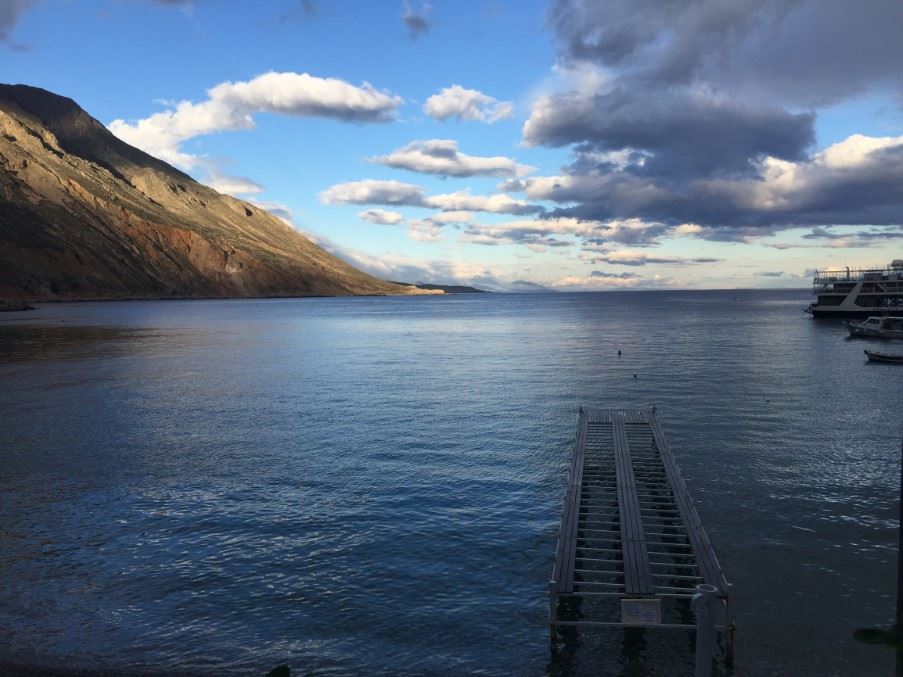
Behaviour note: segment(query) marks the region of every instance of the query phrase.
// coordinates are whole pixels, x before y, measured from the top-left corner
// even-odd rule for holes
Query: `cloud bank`
[[[632,219],[669,227],[694,223],[696,236],[722,240],[742,240],[802,225],[899,225],[903,220],[903,138],[854,135],[821,151],[814,147],[817,108],[867,93],[903,91],[903,41],[897,36],[903,21],[903,3],[867,0],[863,5],[802,0],[701,0],[689,4],[660,0],[611,0],[593,3],[576,0],[554,0],[547,14],[559,51],[559,87],[536,98],[522,132],[526,145],[571,148],[574,160],[556,176],[536,177],[503,184],[505,191],[522,190],[530,200],[549,200],[558,204],[553,216],[605,221]]]
[[[542,207],[501,194],[487,196],[473,195],[465,191],[427,196],[420,186],[391,180],[367,180],[337,184],[321,192],[320,201],[326,204],[348,204],[425,207],[449,212],[478,211],[505,214],[533,214],[542,212]]]

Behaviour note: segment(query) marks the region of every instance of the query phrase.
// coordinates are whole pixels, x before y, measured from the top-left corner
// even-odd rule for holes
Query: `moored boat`
[[[903,365],[903,354],[891,354],[874,351],[864,350],[865,353],[869,361],[895,364],[899,364]]]
[[[889,316],[885,317],[870,317],[861,322],[845,322],[851,337],[861,337],[891,339],[903,339],[903,317],[898,317]]]

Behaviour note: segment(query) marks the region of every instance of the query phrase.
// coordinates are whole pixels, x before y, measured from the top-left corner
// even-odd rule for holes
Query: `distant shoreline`
[[[808,291],[808,287],[752,288],[712,288],[702,289],[680,288],[641,289],[556,290],[542,290],[499,292],[466,287],[474,291],[447,291],[445,287],[458,288],[458,285],[428,285],[418,286],[409,284],[405,286],[417,288],[420,292],[391,294],[387,293],[328,295],[315,294],[301,295],[237,296],[151,296],[60,298],[0,299],[0,313],[9,312],[27,312],[39,308],[34,304],[131,302],[154,301],[204,301],[314,299],[327,298],[366,298],[389,297],[393,298],[427,296],[450,296],[475,294],[479,295],[486,294],[496,295],[500,294],[523,295],[552,293],[556,294],[615,293],[644,293],[667,292],[692,293],[721,292],[739,293],[758,292],[797,292]]]

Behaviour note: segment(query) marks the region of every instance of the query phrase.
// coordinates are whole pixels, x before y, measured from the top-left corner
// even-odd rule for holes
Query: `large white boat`
[[[895,259],[887,268],[828,270],[816,270],[812,289],[817,298],[807,309],[816,317],[864,317],[886,315],[903,315],[903,259]]]

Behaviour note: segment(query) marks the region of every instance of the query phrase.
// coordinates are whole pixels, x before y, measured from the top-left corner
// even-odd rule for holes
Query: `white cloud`
[[[320,78],[305,73],[283,72],[269,72],[244,82],[224,82],[208,91],[211,100],[220,101],[240,109],[255,111],[263,111],[296,116],[312,116],[362,122],[383,122],[391,120],[403,99],[375,89],[369,82],[356,86],[336,78]]]
[[[665,224],[643,222],[637,219],[601,221],[563,217],[526,219],[488,225],[480,224],[470,224],[461,240],[477,244],[491,245],[500,244],[523,244],[539,252],[548,247],[564,247],[582,241],[584,251],[607,253],[614,248],[612,243],[631,244],[635,246],[646,246],[657,244],[660,238],[671,233]],[[560,239],[566,235],[570,239]]]
[[[465,225],[471,223],[474,217],[473,213],[469,211],[448,211],[444,212],[439,212],[430,217],[432,221],[446,225]]]
[[[343,247],[322,237],[314,237],[315,242],[337,256],[360,269],[383,279],[413,283],[453,284],[466,285],[477,284],[481,281],[492,280],[496,282],[495,287],[502,286],[501,281],[516,278],[499,270],[485,265],[464,260],[452,259],[423,259],[388,253],[373,255],[357,250]]]
[[[468,234],[490,238],[505,243],[518,243],[524,241],[528,241],[537,236],[556,236],[569,235],[590,238],[603,232],[606,226],[600,222],[590,221],[583,221],[569,217],[559,217],[557,218],[517,220],[490,225],[474,224],[467,229]]]
[[[477,196],[465,191],[459,191],[453,193],[430,196],[426,200],[426,205],[446,211],[479,211],[504,214],[520,215],[540,212],[543,208],[520,200],[514,199],[507,195],[499,194],[488,196]]]
[[[325,204],[372,204],[426,206],[422,188],[413,184],[404,183],[392,180],[374,180],[369,179],[359,181],[337,184],[321,192],[319,198]]]
[[[693,236],[702,233],[704,229],[697,224],[691,223],[684,223],[672,229],[671,234],[678,237],[685,236]]]
[[[639,276],[631,273],[616,274],[604,273],[600,271],[593,271],[590,275],[586,276],[571,275],[562,277],[552,282],[552,286],[556,288],[575,290],[601,289],[612,288],[626,288],[635,287],[643,279]]]
[[[372,223],[386,225],[396,225],[402,222],[404,218],[400,213],[379,209],[370,209],[357,213],[362,220]]]
[[[244,82],[224,82],[208,90],[208,100],[197,103],[186,101],[178,102],[173,108],[134,122],[117,119],[108,124],[109,130],[124,141],[185,170],[189,170],[203,163],[203,158],[181,151],[181,144],[193,137],[218,132],[254,128],[253,113],[268,112],[296,116],[315,116],[355,122],[383,122],[391,120],[402,102],[402,98],[377,90],[367,82],[357,87],[337,78],[319,78],[305,73],[269,72]]]
[[[470,156],[459,151],[457,141],[451,140],[434,139],[423,141],[415,141],[386,155],[372,158],[373,162],[416,172],[459,177],[484,176],[521,176],[535,170],[532,166],[518,164],[512,159],[501,156]]]
[[[218,174],[212,174],[203,182],[208,186],[219,192],[235,196],[241,196],[255,194],[263,192],[264,188],[259,184],[245,177],[233,176]]]
[[[464,191],[430,196],[425,196],[422,188],[417,185],[390,180],[376,180],[368,179],[334,185],[320,193],[320,200],[327,204],[374,204],[396,206],[402,205],[428,207],[448,212],[477,211],[506,214],[522,215],[541,212],[543,208],[502,194],[487,196],[476,196]]]
[[[544,286],[531,280],[534,276],[529,269],[521,269],[500,265],[491,265],[460,259],[432,259],[416,258],[385,252],[377,255],[342,246],[321,235],[314,233],[304,233],[307,237],[323,248],[361,270],[383,279],[413,283],[426,283],[473,286],[481,289],[503,291],[543,290]]]
[[[583,290],[622,289],[641,288],[658,288],[676,286],[680,284],[678,280],[655,275],[650,278],[645,278],[633,273],[613,273],[605,271],[594,270],[587,276],[572,275],[564,276],[550,283],[551,288],[574,291]]]
[[[428,218],[424,219],[414,220],[409,221],[409,235],[412,239],[425,242],[437,242],[445,239],[442,230],[442,225]]]
[[[765,214],[837,209],[836,201],[844,199],[845,193],[838,193],[838,186],[844,183],[861,187],[860,192],[867,186],[876,193],[869,207],[881,208],[888,198],[885,194],[879,198],[877,194],[889,189],[891,193],[899,192],[899,183],[888,174],[903,171],[903,137],[872,137],[856,134],[815,154],[810,158],[796,163],[767,156],[758,163],[759,176],[752,178],[728,179],[716,179],[694,183],[695,190],[708,194],[712,200],[721,200],[735,207]],[[835,215],[822,221],[853,225],[856,221],[843,221]],[[879,219],[861,223],[882,224]]]
[[[428,98],[423,107],[424,113],[437,120],[444,120],[454,117],[461,119],[491,123],[512,117],[513,111],[513,105],[509,102],[501,102],[477,90],[466,89],[457,84],[446,88]]]
[[[113,120],[108,126],[111,132],[125,142],[169,163],[186,170],[190,170],[202,163],[202,158],[183,152],[180,147],[183,142],[193,137],[214,132],[250,129],[255,125],[250,113],[233,108],[220,102],[208,101],[196,104],[188,101],[181,101],[171,110],[163,111],[132,123],[119,119]]]
[[[854,134],[846,139],[828,147],[818,155],[816,161],[829,168],[843,168],[858,167],[870,162],[873,151],[903,145],[903,136],[893,137],[870,137],[859,134]]]
[[[592,262],[605,262],[610,264],[628,266],[644,266],[648,264],[671,265],[688,265],[718,263],[721,259],[710,257],[681,257],[625,249],[599,253],[591,258]]]

